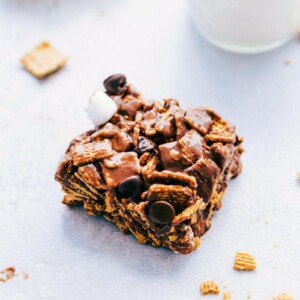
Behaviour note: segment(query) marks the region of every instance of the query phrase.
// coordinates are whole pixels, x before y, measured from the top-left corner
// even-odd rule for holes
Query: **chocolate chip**
[[[129,177],[119,184],[117,189],[120,196],[127,198],[136,198],[141,194],[142,190],[143,184],[142,180],[140,176],[133,176]]]
[[[125,75],[121,74],[114,74],[106,79],[103,83],[105,88],[109,94],[114,95],[119,95],[124,93],[126,89],[126,79]]]
[[[150,220],[157,224],[162,225],[171,223],[175,215],[175,211],[172,205],[169,203],[165,201],[157,201],[150,204],[148,212],[148,216]]]
[[[138,155],[140,155],[146,152],[152,151],[156,146],[154,142],[147,138],[142,136],[138,137],[137,146],[135,150],[136,151]]]

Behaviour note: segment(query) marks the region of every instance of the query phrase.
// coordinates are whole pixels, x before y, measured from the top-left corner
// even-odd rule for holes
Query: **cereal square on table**
[[[254,258],[251,254],[244,252],[237,252],[235,257],[234,266],[233,268],[236,270],[241,271],[252,271],[256,269],[256,262]]]
[[[67,57],[63,54],[57,50],[52,47],[47,41],[43,41],[38,45],[34,48],[25,54],[21,59],[23,66],[33,75],[38,78],[43,78],[48,75],[56,71],[62,67],[66,63]]]
[[[213,281],[211,280],[209,281],[208,281],[201,283],[200,288],[202,295],[213,294],[219,294],[220,292],[219,286]]]

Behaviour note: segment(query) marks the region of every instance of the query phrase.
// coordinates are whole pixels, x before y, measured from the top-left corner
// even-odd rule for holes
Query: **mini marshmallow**
[[[107,94],[102,91],[98,90],[97,89],[91,97],[90,97],[88,105],[86,109],[87,114],[90,119],[94,124],[95,126],[99,126],[105,123],[110,120],[113,115],[117,112],[117,105],[114,100],[110,98]]]
[[[128,84],[127,82],[127,87],[128,93],[133,95],[133,96],[137,97],[141,95],[141,93],[137,88],[135,83],[131,82],[129,82]]]

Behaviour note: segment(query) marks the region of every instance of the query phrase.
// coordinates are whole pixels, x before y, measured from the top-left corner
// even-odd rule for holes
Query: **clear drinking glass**
[[[299,21],[298,17],[299,13],[299,0],[189,0],[192,15],[198,31],[209,41],[213,44],[227,50],[236,52],[247,53],[255,53],[270,50],[283,44],[295,35]]]

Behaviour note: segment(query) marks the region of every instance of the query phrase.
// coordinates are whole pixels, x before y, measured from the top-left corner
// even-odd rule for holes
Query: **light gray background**
[[[0,299],[17,300],[47,299],[64,300],[99,299],[112,300],[143,299],[176,300],[201,299],[198,286],[201,281],[212,279],[219,283],[222,290],[233,290],[233,299],[246,300],[248,295],[257,300],[269,299],[281,292],[289,292],[299,299],[300,291],[300,200],[300,186],[296,178],[300,168],[300,42],[296,40],[273,52],[254,56],[245,56],[227,53],[214,48],[199,37],[193,26],[184,0],[127,0],[87,0],[0,0],[0,247],[0,270],[13,264],[19,273],[28,272],[30,279],[24,280],[21,275],[0,286]],[[107,76],[116,72],[124,72],[130,80],[136,82],[147,98],[173,97],[179,99],[184,107],[205,105],[213,107],[227,119],[237,125],[238,132],[245,137],[244,169],[241,175],[232,182],[225,196],[223,208],[214,219],[212,228],[203,239],[200,249],[188,256],[175,255],[168,251],[139,244],[132,236],[120,233],[115,226],[99,218],[88,217],[81,209],[69,209],[61,204],[62,192],[53,178],[58,160],[72,137],[92,127],[84,112],[88,98]],[[66,67],[56,74],[39,81],[22,69],[19,60],[21,55],[45,38],[70,57]],[[231,269],[236,250],[249,251],[257,258],[258,269],[251,273],[239,273]],[[221,299],[221,296],[208,296],[204,299]],[[283,63],[288,58],[293,62],[288,66]]]

